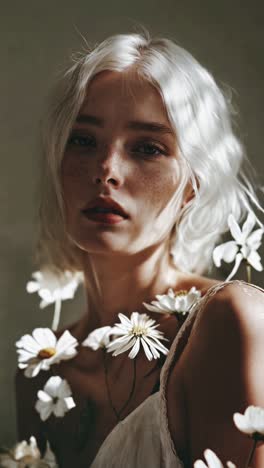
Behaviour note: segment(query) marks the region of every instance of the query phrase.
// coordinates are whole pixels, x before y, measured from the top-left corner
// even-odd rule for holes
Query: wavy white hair
[[[140,76],[152,83],[158,90],[166,107],[171,124],[175,130],[179,147],[179,155],[185,163],[194,192],[194,196],[182,209],[176,220],[170,239],[170,247],[174,262],[181,271],[201,273],[211,269],[213,248],[223,233],[228,230],[227,219],[229,213],[233,213],[238,222],[244,218],[252,202],[262,211],[253,184],[253,172],[247,159],[243,146],[233,132],[231,119],[232,109],[229,101],[218,87],[211,74],[194,59],[192,55],[169,39],[159,38],[152,38],[145,32],[141,34],[129,34],[112,36],[90,50],[75,56],[71,65],[60,79],[52,99],[45,134],[45,171],[43,179],[43,195],[41,205],[41,225],[39,241],[39,258],[59,270],[82,270],[80,252],[67,237],[64,220],[64,211],[60,180],[60,169],[66,143],[72,126],[82,104],[91,79],[101,71],[108,70],[121,72],[133,67]],[[248,165],[249,175],[242,168],[242,161]]]

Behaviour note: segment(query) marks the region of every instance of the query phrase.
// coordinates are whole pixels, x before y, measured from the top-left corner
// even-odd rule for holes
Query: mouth
[[[124,221],[129,218],[128,214],[125,211],[122,205],[120,205],[117,201],[110,197],[104,197],[100,196],[90,201],[82,211],[83,215],[89,220],[95,222],[100,222],[106,224],[115,224]]]
[[[86,218],[92,221],[107,224],[116,224],[121,222],[127,219],[129,217],[128,216],[124,214],[117,209],[109,208],[97,207],[93,207],[95,208],[91,208],[83,210],[82,211],[82,212]]]

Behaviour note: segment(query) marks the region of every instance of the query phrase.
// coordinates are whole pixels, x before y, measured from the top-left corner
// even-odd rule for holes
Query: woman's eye
[[[135,152],[148,155],[151,156],[156,156],[163,155],[165,154],[165,150],[154,144],[148,143],[142,143],[138,145],[133,149],[133,152]]]
[[[97,144],[96,143],[94,138],[90,136],[76,135],[71,135],[68,140],[67,145],[70,146],[89,147],[93,147]]]

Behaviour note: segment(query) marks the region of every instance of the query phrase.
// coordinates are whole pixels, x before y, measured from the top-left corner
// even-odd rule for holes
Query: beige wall
[[[1,39],[0,43],[1,57],[0,87],[1,91],[0,128],[1,135],[0,142],[1,153],[0,194],[2,225],[0,232],[1,273],[0,278],[0,440],[1,444],[11,444],[15,439],[15,412],[12,386],[16,363],[16,359],[13,342],[23,334],[36,326],[51,325],[52,309],[48,308],[41,312],[38,308],[38,298],[26,294],[25,285],[32,271],[32,246],[35,240],[37,177],[39,164],[38,133],[44,104],[49,87],[66,57],[81,44],[79,31],[91,42],[98,41],[113,33],[130,31],[135,23],[141,23],[148,27],[152,33],[169,36],[189,50],[214,73],[220,83],[228,83],[234,90],[234,97],[241,114],[240,123],[240,133],[247,147],[250,158],[259,173],[263,172],[264,71],[263,54],[264,33],[263,24],[263,1],[229,0],[164,0],[98,1],[15,0],[2,2],[0,20]],[[80,292],[76,303],[67,303],[64,308],[64,321],[70,321],[81,312],[82,296]],[[253,282],[264,285],[264,274],[254,274]]]

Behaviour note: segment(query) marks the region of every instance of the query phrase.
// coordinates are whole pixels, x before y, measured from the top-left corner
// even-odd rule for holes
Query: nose
[[[117,188],[121,186],[123,181],[123,178],[121,173],[122,165],[121,161],[120,154],[116,149],[105,149],[104,154],[101,154],[97,161],[95,171],[93,177],[93,183],[97,185],[113,186],[113,187]]]

